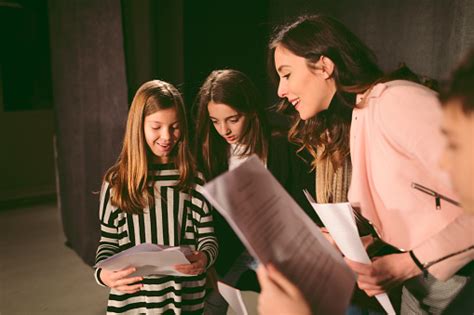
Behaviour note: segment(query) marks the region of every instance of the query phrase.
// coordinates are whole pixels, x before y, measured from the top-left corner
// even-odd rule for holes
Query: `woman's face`
[[[181,135],[179,122],[177,112],[175,108],[169,108],[167,109],[159,110],[156,112],[145,117],[144,122],[144,133],[147,145],[154,155],[154,161],[160,163],[168,163],[170,160],[170,155],[174,147],[179,140]]]
[[[214,103],[212,100],[208,105],[209,117],[216,130],[229,144],[238,143],[243,133],[246,119],[244,115],[238,112],[232,107],[228,105],[220,103]]]
[[[305,58],[296,55],[284,47],[280,45],[275,48],[274,58],[276,70],[280,78],[278,89],[278,96],[281,98],[286,98],[294,107],[299,113],[302,120],[306,120],[315,116],[320,112],[327,109],[336,91],[336,87],[335,80],[331,77],[333,69],[328,66],[333,66],[332,61],[325,57],[321,57],[319,61],[314,65],[316,69],[310,69]]]

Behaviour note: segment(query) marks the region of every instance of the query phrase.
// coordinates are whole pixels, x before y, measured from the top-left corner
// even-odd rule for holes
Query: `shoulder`
[[[422,85],[409,81],[399,80],[376,84],[371,90],[367,96],[367,102],[370,104],[376,104],[379,110],[389,109],[394,106],[399,109],[412,110],[420,110],[427,106],[431,107],[439,105],[439,103],[436,92]],[[413,106],[415,104],[418,106]]]
[[[400,124],[405,125],[425,121],[438,121],[441,114],[440,104],[436,92],[422,85],[413,82],[401,80],[396,80],[378,84],[374,86],[367,96],[366,103],[367,110],[372,118],[381,126],[389,127],[393,125],[400,127]]]

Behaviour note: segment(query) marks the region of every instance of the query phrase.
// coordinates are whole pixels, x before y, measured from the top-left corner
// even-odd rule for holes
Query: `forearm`
[[[463,214],[434,236],[413,249],[414,254],[421,264],[428,265],[427,271],[435,277],[443,281],[448,279],[456,273],[462,267],[474,259],[474,249],[467,250],[474,245],[474,215]],[[459,253],[448,258],[443,259],[454,253]],[[430,264],[441,259],[442,260],[429,266]]]
[[[207,268],[213,265],[217,257],[218,253],[218,247],[216,238],[214,237],[208,236],[210,237],[205,237],[200,239],[198,243],[197,249],[198,251],[202,251],[207,257],[208,261],[206,266]]]

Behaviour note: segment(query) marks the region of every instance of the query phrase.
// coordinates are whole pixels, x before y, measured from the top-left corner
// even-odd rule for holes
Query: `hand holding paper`
[[[174,266],[177,271],[188,275],[197,275],[202,273],[205,272],[207,263],[207,257],[204,253],[199,251],[195,251],[190,255],[186,256],[190,263],[176,265]]]
[[[191,263],[185,258],[185,255],[190,255],[189,248],[173,247],[160,246],[155,244],[141,244],[123,251],[97,263],[96,267],[111,271],[117,271],[125,269],[125,268],[134,267],[135,271],[129,274],[131,276],[145,276],[153,274],[158,275],[190,276],[191,275],[180,272],[175,269],[175,265]]]
[[[321,204],[316,203],[309,193],[305,191],[306,197],[315,210],[343,254],[348,258],[359,264],[348,264],[352,267],[355,266],[359,269],[352,269],[357,272],[360,270],[367,272],[367,268],[372,268],[370,259],[361,241],[353,215],[353,209],[349,203]],[[389,314],[395,314],[393,307],[386,293],[380,293],[375,296],[384,309]],[[368,275],[364,273],[364,276]]]
[[[419,274],[420,271],[411,258],[408,253],[403,253],[399,254],[395,254],[378,257],[370,264],[363,264],[347,259],[345,260],[349,265],[359,276],[357,281],[359,288],[365,291],[370,296],[376,296],[384,292],[386,292],[401,284],[406,280]]]
[[[257,271],[259,282],[262,288],[262,291],[259,298],[259,305],[258,309],[260,315],[296,314],[301,315],[311,315],[311,310],[300,290],[282,274],[271,265],[267,265],[266,269],[263,265],[260,265]]]
[[[265,265],[271,263],[288,279],[298,287],[314,314],[344,314],[351,297],[354,284],[354,275],[344,262],[340,254],[331,246],[326,241],[317,227],[270,173],[256,156],[252,156],[236,168],[218,177],[205,185],[203,193],[228,222],[252,255]]]
[[[122,270],[117,271],[113,271],[104,269],[100,272],[100,278],[103,283],[110,288],[114,288],[114,289],[124,293],[129,293],[129,294],[137,292],[142,288],[142,284],[137,282],[143,281],[143,277],[128,277],[137,270],[133,267],[129,267]]]

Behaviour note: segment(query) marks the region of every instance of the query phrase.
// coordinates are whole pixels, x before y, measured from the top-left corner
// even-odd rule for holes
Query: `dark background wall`
[[[136,90],[143,82],[156,78],[168,81],[178,86],[184,94],[187,105],[191,107],[198,87],[211,70],[219,68],[235,68],[245,72],[254,80],[269,105],[275,101],[275,90],[267,80],[266,65],[266,45],[273,26],[302,13],[326,13],[338,18],[374,49],[381,65],[387,71],[396,67],[402,61],[418,73],[438,79],[444,78],[461,55],[474,44],[474,2],[467,0],[404,0],[390,1],[368,0],[311,0],[212,1],[172,0],[49,0],[44,2],[48,22],[51,71],[52,109],[23,112],[23,117],[43,114],[44,130],[36,129],[38,137],[44,138],[34,149],[37,156],[43,157],[25,166],[24,159],[25,152],[8,151],[18,156],[0,160],[0,165],[7,165],[14,174],[17,169],[27,173],[44,166],[47,174],[44,185],[54,186],[52,146],[48,144],[55,132],[57,139],[59,192],[58,201],[63,219],[65,233],[71,247],[88,263],[92,264],[98,237],[98,197],[103,173],[115,160],[120,149],[128,105]],[[3,124],[6,115],[5,111],[0,116],[0,136],[14,130],[13,125]],[[20,180],[25,189],[39,184],[25,177]],[[0,189],[11,185],[11,181],[2,178]],[[17,143],[24,146],[28,140],[17,136]],[[11,143],[0,137],[4,148]],[[31,3],[36,1],[9,1],[13,3]],[[3,34],[0,43],[5,43]]]

